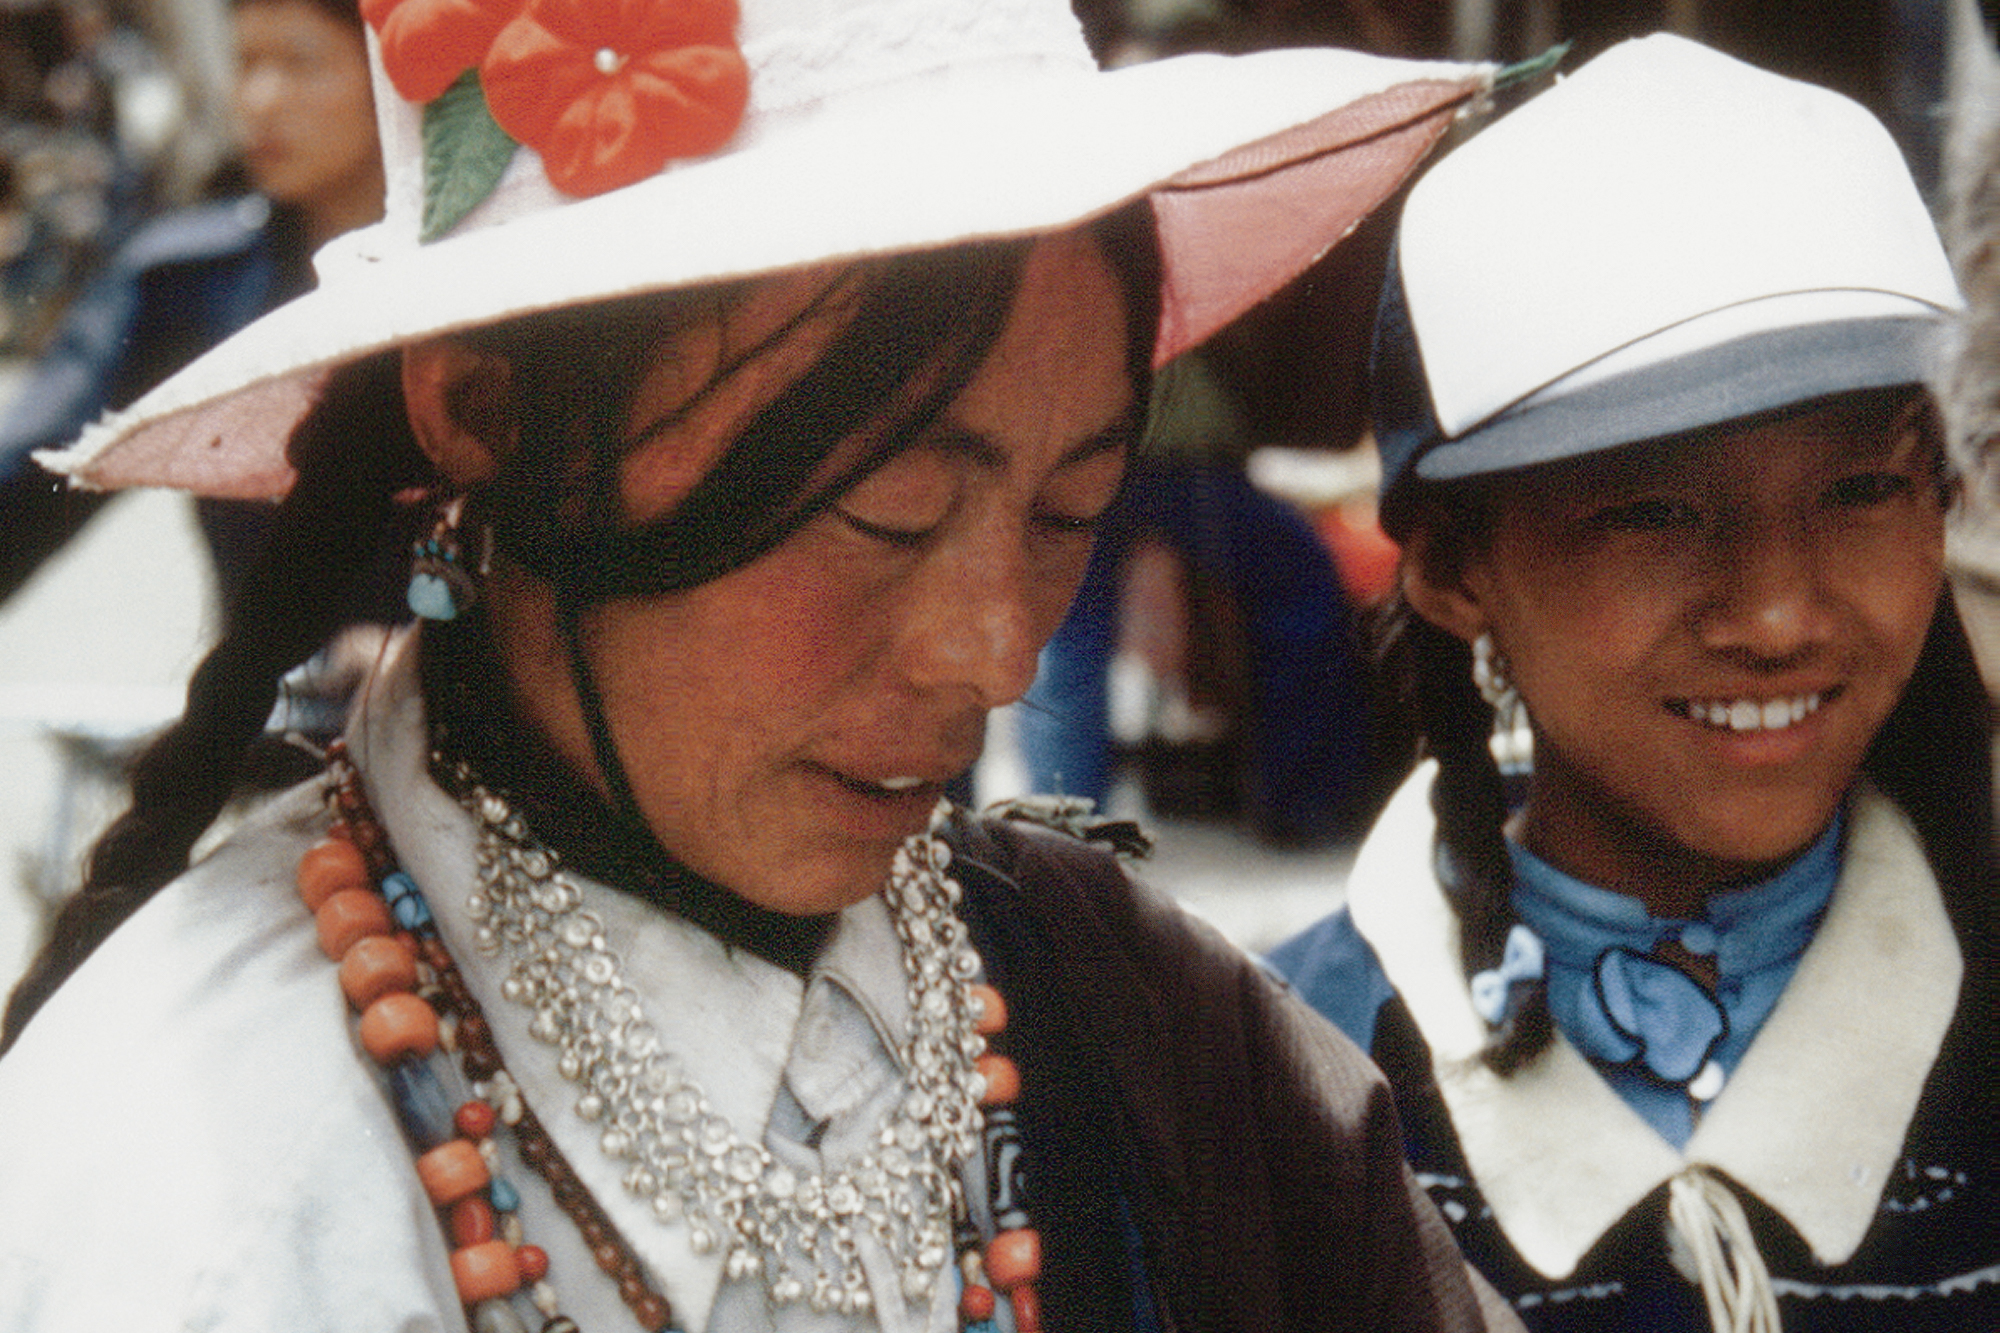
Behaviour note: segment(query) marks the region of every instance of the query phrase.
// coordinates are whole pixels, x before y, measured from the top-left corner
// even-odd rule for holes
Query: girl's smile
[[[1461,554],[1461,575],[1441,593],[1418,567],[1410,592],[1419,609],[1460,635],[1492,634],[1527,707],[1536,738],[1535,775],[1520,832],[1529,848],[1588,882],[1673,902],[1750,876],[1806,847],[1832,817],[1913,670],[1942,587],[1943,500],[1933,439],[1917,414],[1872,395],[1729,431],[1629,447],[1497,478],[1483,488],[1488,530]]]

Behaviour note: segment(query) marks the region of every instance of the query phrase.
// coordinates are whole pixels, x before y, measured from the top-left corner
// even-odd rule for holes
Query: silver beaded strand
[[[574,1112],[599,1130],[600,1151],[624,1165],[623,1184],[665,1223],[684,1219],[696,1253],[724,1250],[724,1271],[731,1280],[760,1276],[776,1305],[807,1301],[814,1310],[864,1314],[873,1304],[860,1261],[859,1236],[868,1235],[894,1259],[906,1300],[927,1300],[952,1254],[954,1223],[965,1211],[959,1167],[978,1148],[984,1080],[974,1066],[986,1043],[976,1031],[968,989],[982,968],[957,909],[962,889],[949,874],[951,851],[937,834],[943,806],[928,829],[899,848],[884,892],[901,944],[911,1024],[902,1057],[908,1085],[900,1104],[881,1126],[874,1148],[838,1172],[800,1174],[779,1163],[761,1144],[741,1138],[661,1045],[602,930],[552,852],[533,842],[521,820],[500,797],[473,785],[463,800],[480,825],[477,886],[467,900],[481,952],[509,960],[502,995],[529,1010],[532,1035],[556,1048],[560,1074],[580,1089]]]

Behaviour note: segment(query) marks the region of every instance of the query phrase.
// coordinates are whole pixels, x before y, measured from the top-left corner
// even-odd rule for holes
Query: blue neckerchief
[[[1713,896],[1698,919],[1655,918],[1637,899],[1591,886],[1563,873],[1517,845],[1509,844],[1516,880],[1511,904],[1543,946],[1549,1007],[1557,1029],[1598,1066],[1621,1096],[1668,1140],[1683,1147],[1695,1126],[1689,1088],[1711,1099],[1735,1068],[1782,992],[1822,919],[1840,870],[1845,822],[1843,813],[1808,850],[1769,880]],[[1685,974],[1650,957],[1657,945],[1670,940],[1717,961],[1719,981],[1713,997]]]

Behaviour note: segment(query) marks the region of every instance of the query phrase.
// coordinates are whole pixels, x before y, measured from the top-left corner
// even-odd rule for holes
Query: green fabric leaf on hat
[[[517,143],[491,117],[475,70],[468,69],[437,99],[425,105],[422,124],[425,194],[420,240],[428,242],[442,236],[492,193],[513,156]]]

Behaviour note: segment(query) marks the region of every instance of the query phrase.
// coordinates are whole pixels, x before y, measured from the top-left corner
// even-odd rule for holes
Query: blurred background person
[[[1242,816],[1258,837],[1279,846],[1319,843],[1350,833],[1367,759],[1366,681],[1357,623],[1330,550],[1300,508],[1253,484],[1246,467],[1251,441],[1239,409],[1205,360],[1190,354],[1159,382],[1147,447],[1131,469],[1070,614],[1042,653],[1037,679],[1018,720],[1023,757],[1034,789],[1106,803],[1119,758],[1132,758],[1150,812],[1169,817]]]
[[[240,132],[241,158],[217,176],[208,202],[165,214],[139,227],[77,295],[0,423],[0,598],[13,592],[98,509],[102,495],[67,490],[31,460],[34,451],[64,444],[101,412],[124,406],[217,341],[312,285],[310,255],[328,239],[381,217],[383,186],[362,24],[356,6],[343,0],[241,0],[232,11],[238,54],[231,106]],[[202,506],[202,525],[214,557],[226,616],[233,580],[262,538],[266,506],[210,501]]]

